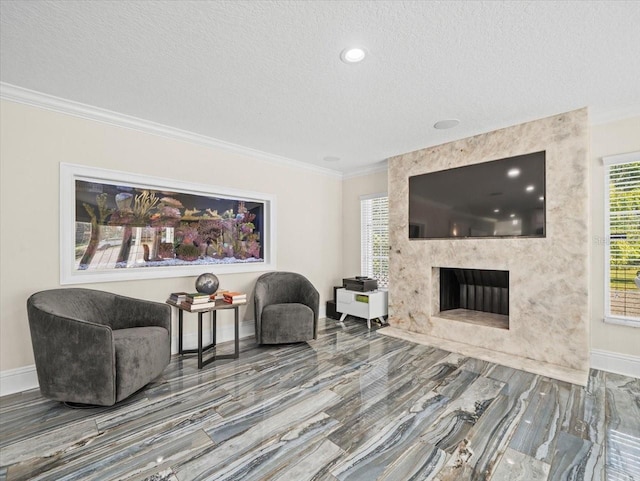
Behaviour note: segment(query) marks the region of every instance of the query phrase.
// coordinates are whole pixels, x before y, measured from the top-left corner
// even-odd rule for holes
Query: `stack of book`
[[[220,289],[215,292],[215,293],[210,295],[210,300],[223,300],[224,298],[224,294],[228,292],[230,292],[226,290]]]
[[[216,302],[237,305],[247,303],[247,296],[245,293],[223,290],[219,290],[215,293],[210,295],[208,294],[179,292],[171,293],[167,301],[167,303],[191,312],[210,309],[216,305]]]
[[[211,300],[209,294],[195,292],[197,293],[191,293],[187,295],[186,300],[181,303],[181,307],[190,311],[193,311],[207,309],[215,305],[215,301]]]
[[[167,301],[168,303],[189,311],[196,311],[208,309],[215,305],[215,301],[210,299],[209,294],[197,293],[184,293],[180,292],[178,293],[172,293]]]
[[[168,301],[169,302],[176,305],[181,303],[185,301],[189,293],[185,292],[175,292],[170,294]]]
[[[246,303],[247,299],[247,295],[244,293],[230,291],[226,291],[223,295],[223,299],[225,303],[232,304],[242,304]]]
[[[184,302],[186,302],[190,304],[201,304],[206,303],[210,301],[209,294],[196,292],[196,293],[188,293]]]

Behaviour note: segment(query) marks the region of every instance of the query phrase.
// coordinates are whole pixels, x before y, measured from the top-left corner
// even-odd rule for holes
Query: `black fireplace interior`
[[[449,268],[440,268],[440,311],[456,309],[466,309],[505,315],[509,314],[509,271]]]

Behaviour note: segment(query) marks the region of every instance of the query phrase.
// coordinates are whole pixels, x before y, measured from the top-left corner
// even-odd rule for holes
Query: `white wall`
[[[332,286],[343,277],[342,262],[342,180],[338,177],[181,141],[170,139],[3,100],[0,110],[1,203],[0,208],[0,372],[34,364],[25,305],[29,295],[40,290],[59,287],[59,163],[64,162],[208,184],[273,194],[277,195],[277,269],[297,271],[307,276],[321,293],[321,307],[332,295]],[[88,284],[82,286],[163,302],[172,290],[193,290],[195,277]],[[261,273],[220,275],[221,287],[251,292],[255,280]],[[251,305],[240,311],[245,320],[254,319]],[[222,328],[233,319],[229,317],[221,322]]]
[[[591,286],[591,350],[613,352],[624,355],[640,356],[640,328],[608,324],[603,323],[604,309],[604,171],[602,157],[631,152],[640,151],[640,116],[608,123],[592,126],[591,133]]]
[[[343,269],[341,277],[352,277],[361,274],[360,246],[361,242],[360,231],[360,196],[387,192],[387,170],[379,172],[347,178],[343,181],[342,190],[342,231],[343,235],[342,248]],[[337,285],[341,285],[342,279],[338,279]]]
[[[59,286],[58,169],[60,161],[211,184],[276,194],[278,205],[278,270],[298,270],[309,276],[321,293],[321,303],[332,296],[331,286],[340,284],[342,278],[360,273],[360,195],[387,191],[387,171],[348,178],[344,180],[179,141],[167,139],[2,100],[0,114],[0,372],[31,365],[33,360],[25,308],[26,299],[32,292]],[[626,355],[640,356],[640,329],[603,324],[603,257],[599,240],[604,235],[603,206],[602,156],[640,150],[640,117],[591,127],[591,168],[591,348]],[[191,290],[194,278],[182,278],[93,284],[86,286],[163,302],[170,290]],[[220,275],[223,286],[250,290],[257,274]],[[243,314],[245,319],[252,319],[250,306]]]

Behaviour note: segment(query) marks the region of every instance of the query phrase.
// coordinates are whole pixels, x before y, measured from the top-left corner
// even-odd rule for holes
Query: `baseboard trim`
[[[5,396],[39,388],[35,364],[14,369],[0,371],[0,397]],[[223,325],[218,325],[217,334],[217,342],[223,342],[234,340],[234,328],[233,323],[220,323]],[[255,335],[255,329],[253,320],[240,322],[239,329],[240,338],[250,337]],[[185,333],[183,342],[186,349],[197,348],[197,331]],[[172,339],[171,354],[177,354],[178,350],[177,334]],[[203,329],[203,339],[210,339],[211,334],[210,329]]]
[[[3,371],[0,371],[0,397],[25,391],[37,388],[39,387],[35,365],[31,365]]]
[[[598,350],[591,350],[591,368],[615,373],[640,378],[640,356],[625,355],[608,351]],[[38,382],[35,364],[14,369],[0,371],[0,397],[38,388]],[[233,324],[218,326],[218,342],[233,341]],[[240,322],[240,339],[255,335],[254,321],[251,320]],[[190,332],[185,335],[184,342],[187,349],[197,347],[197,332]],[[173,336],[172,341],[172,354],[177,354],[177,336]],[[205,339],[209,339],[210,331],[206,329],[203,333]]]
[[[640,356],[626,355],[608,351],[600,350],[591,350],[591,368],[629,376],[633,377],[640,378]]]

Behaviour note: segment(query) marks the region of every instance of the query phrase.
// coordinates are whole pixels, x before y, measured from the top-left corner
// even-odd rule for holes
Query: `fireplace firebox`
[[[509,272],[498,270],[466,269],[458,268],[440,268],[440,312],[437,316],[455,320],[494,327],[508,329],[509,303]]]

